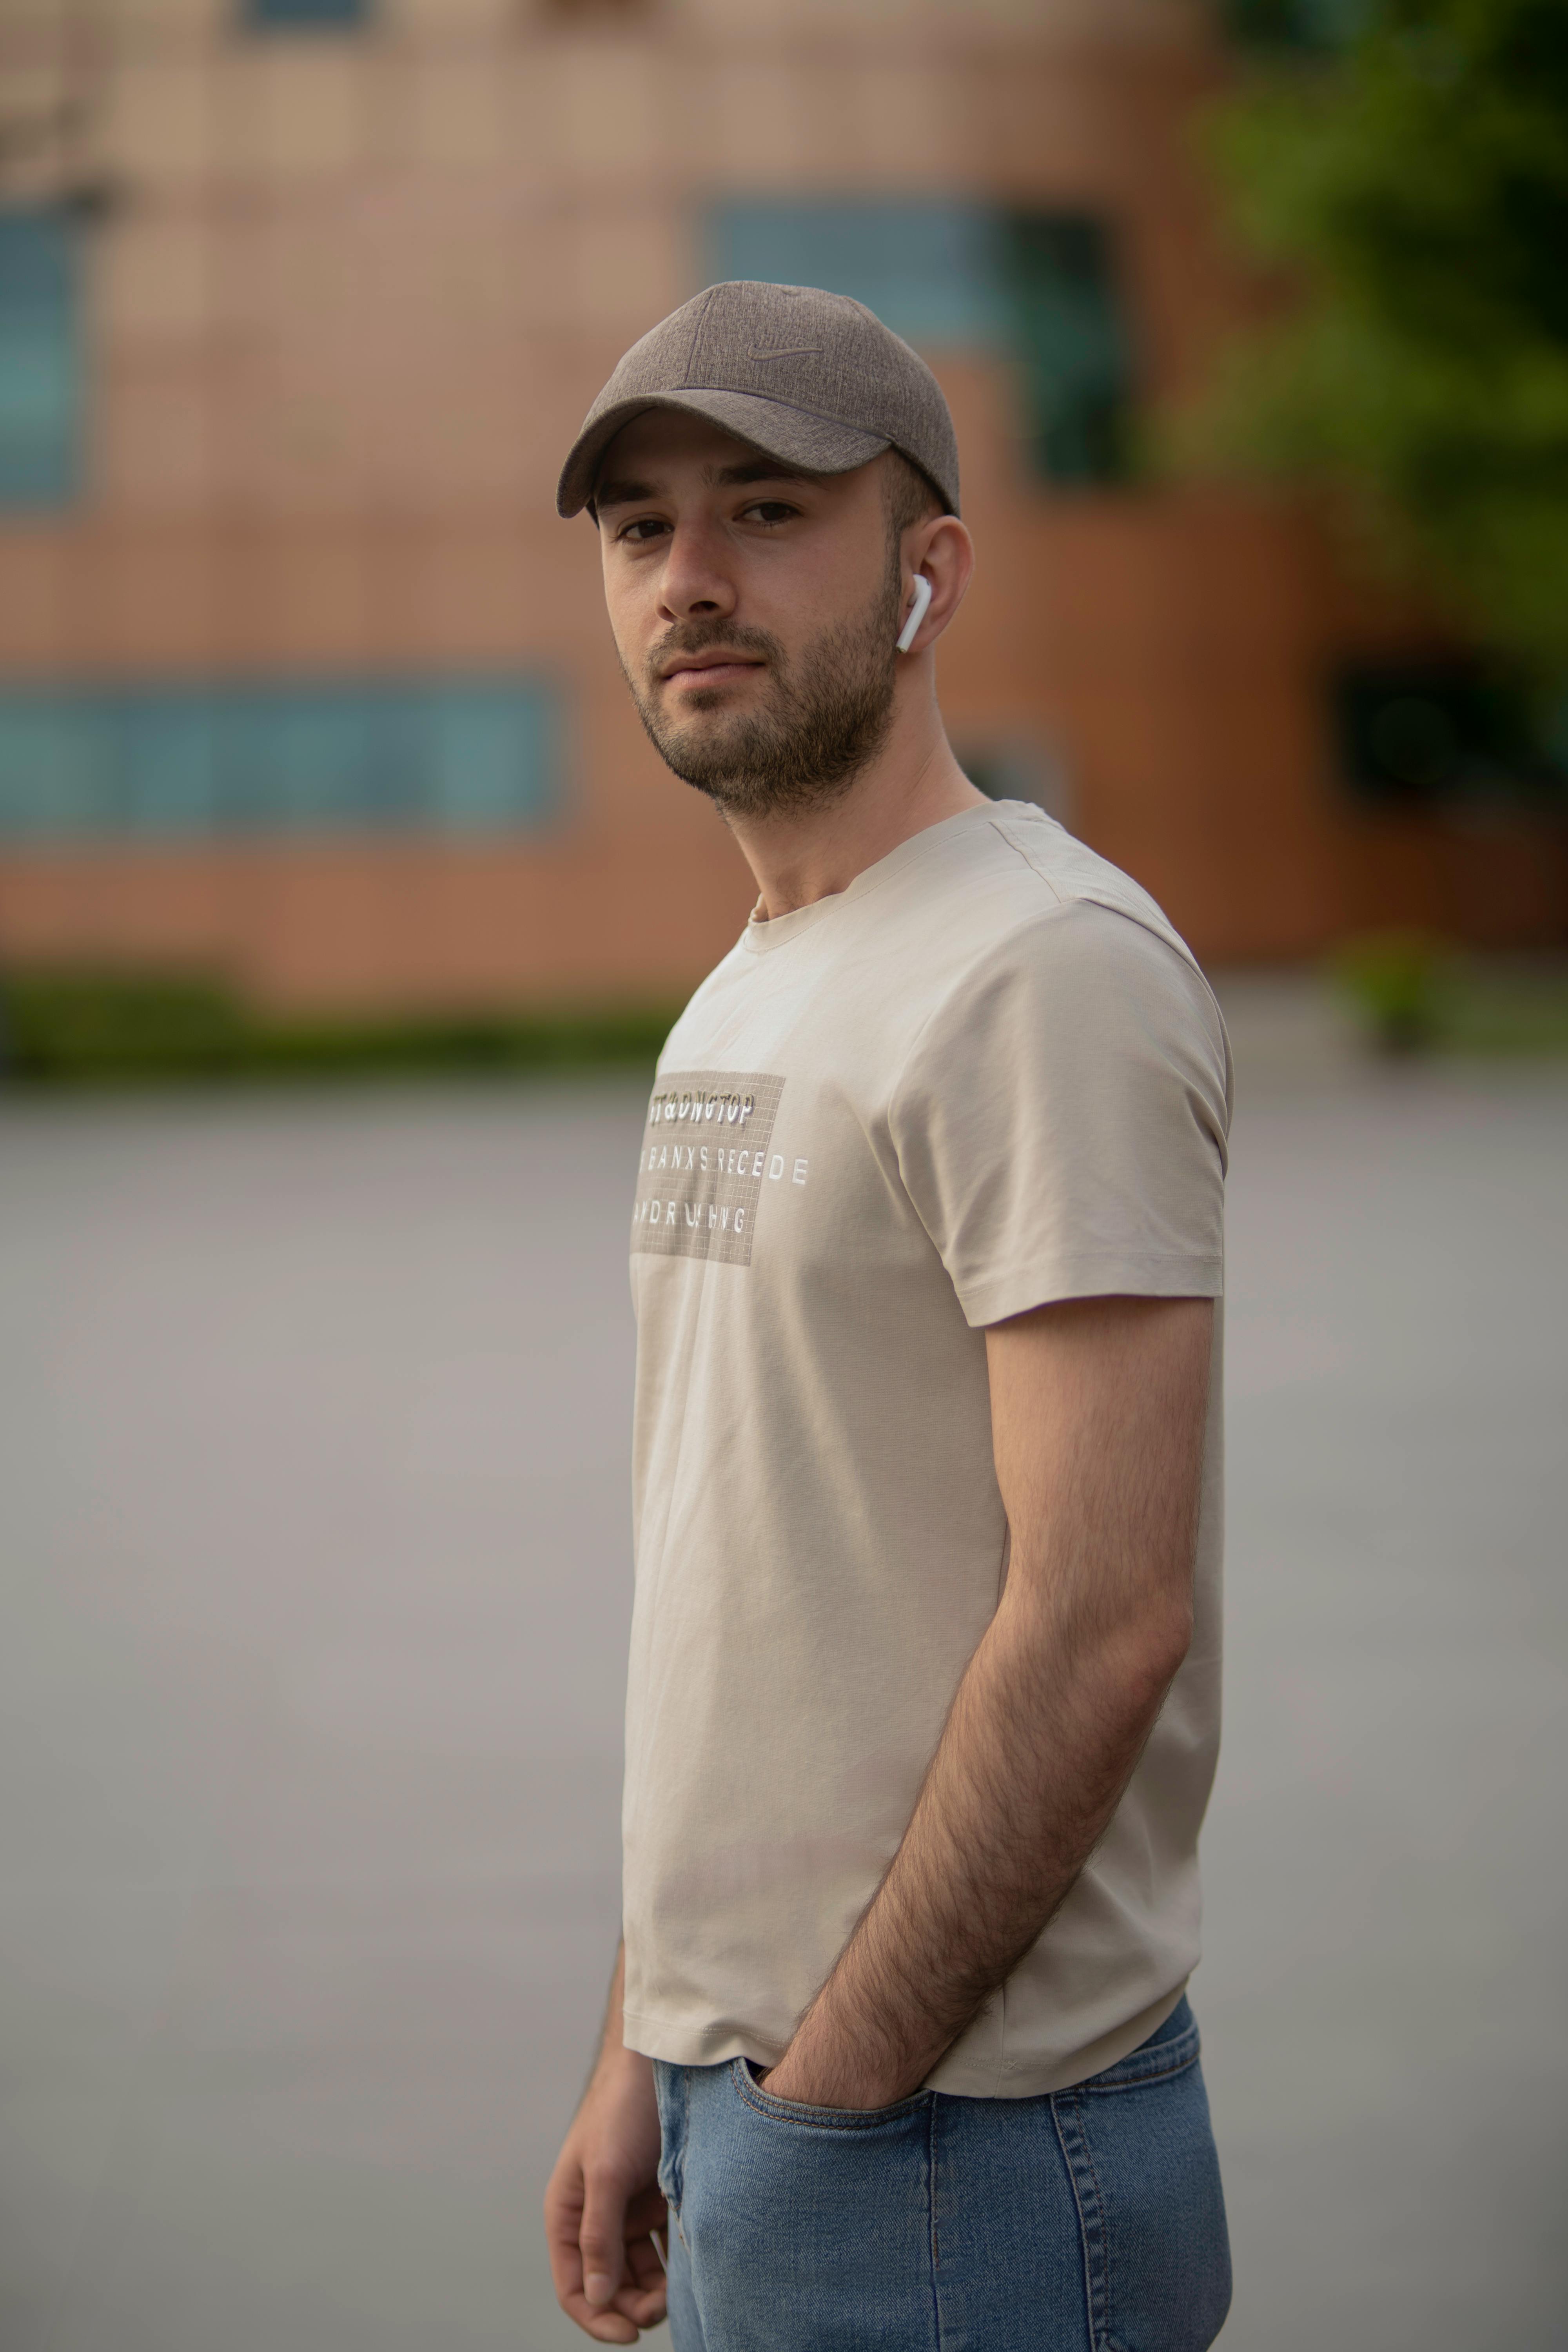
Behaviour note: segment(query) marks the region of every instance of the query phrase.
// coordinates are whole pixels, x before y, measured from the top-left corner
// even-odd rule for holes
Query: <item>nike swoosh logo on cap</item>
[[[806,347],[789,347],[769,350],[761,350],[751,346],[748,355],[753,361],[766,362],[794,356],[820,355],[821,347],[810,346]]]

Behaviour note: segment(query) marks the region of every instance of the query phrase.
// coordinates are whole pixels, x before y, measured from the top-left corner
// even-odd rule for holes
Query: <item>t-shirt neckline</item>
[[[739,944],[753,954],[767,953],[785,945],[850,901],[859,901],[942,845],[938,836],[948,837],[953,829],[994,819],[998,803],[987,803],[983,808],[968,807],[916,832],[856,876],[843,890],[831,893],[771,920],[750,917]]]

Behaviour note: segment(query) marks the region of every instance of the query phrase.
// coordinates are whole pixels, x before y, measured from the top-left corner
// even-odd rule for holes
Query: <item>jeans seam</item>
[[[937,2196],[938,2158],[937,2153],[938,2104],[934,2097],[931,2103],[927,2148],[927,2189],[930,2221],[931,2279],[934,2352],[942,2352],[942,2330],[939,2278],[939,2245]]]
[[[1096,2290],[1096,2240],[1106,2305],[1109,2300],[1109,2272],[1103,2206],[1076,2094],[1071,2092],[1051,2098],[1052,2114],[1079,2221],[1080,2242],[1083,2252],[1087,2327],[1090,2352],[1108,2352],[1109,2336],[1096,2307],[1102,2299]],[[1087,2161],[1094,2207],[1092,2215],[1086,2210],[1074,2148],[1079,2146]],[[1070,2113],[1071,2134],[1064,2126],[1065,2117]]]
[[[1112,2258],[1107,2203],[1100,2184],[1086,2121],[1079,2117],[1084,2153],[1093,2184],[1096,2207],[1099,2215],[1103,2280],[1103,2342],[1106,2352],[1116,2352],[1111,2324],[1111,2313],[1113,2305],[1111,2273]]]

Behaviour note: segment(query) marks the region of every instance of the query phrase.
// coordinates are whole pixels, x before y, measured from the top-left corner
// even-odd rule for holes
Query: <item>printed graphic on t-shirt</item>
[[[667,1073],[659,1077],[650,1101],[633,1217],[632,1252],[684,1255],[749,1266],[755,1223],[765,1183],[801,1180],[802,1161],[792,1171],[769,1146],[784,1080],[777,1076],[728,1072]]]

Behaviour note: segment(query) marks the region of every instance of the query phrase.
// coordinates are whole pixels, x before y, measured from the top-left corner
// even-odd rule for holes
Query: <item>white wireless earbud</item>
[[[897,650],[902,654],[909,651],[928,609],[933,593],[931,583],[923,574],[917,572],[913,576],[913,592],[910,612],[896,642]]]

